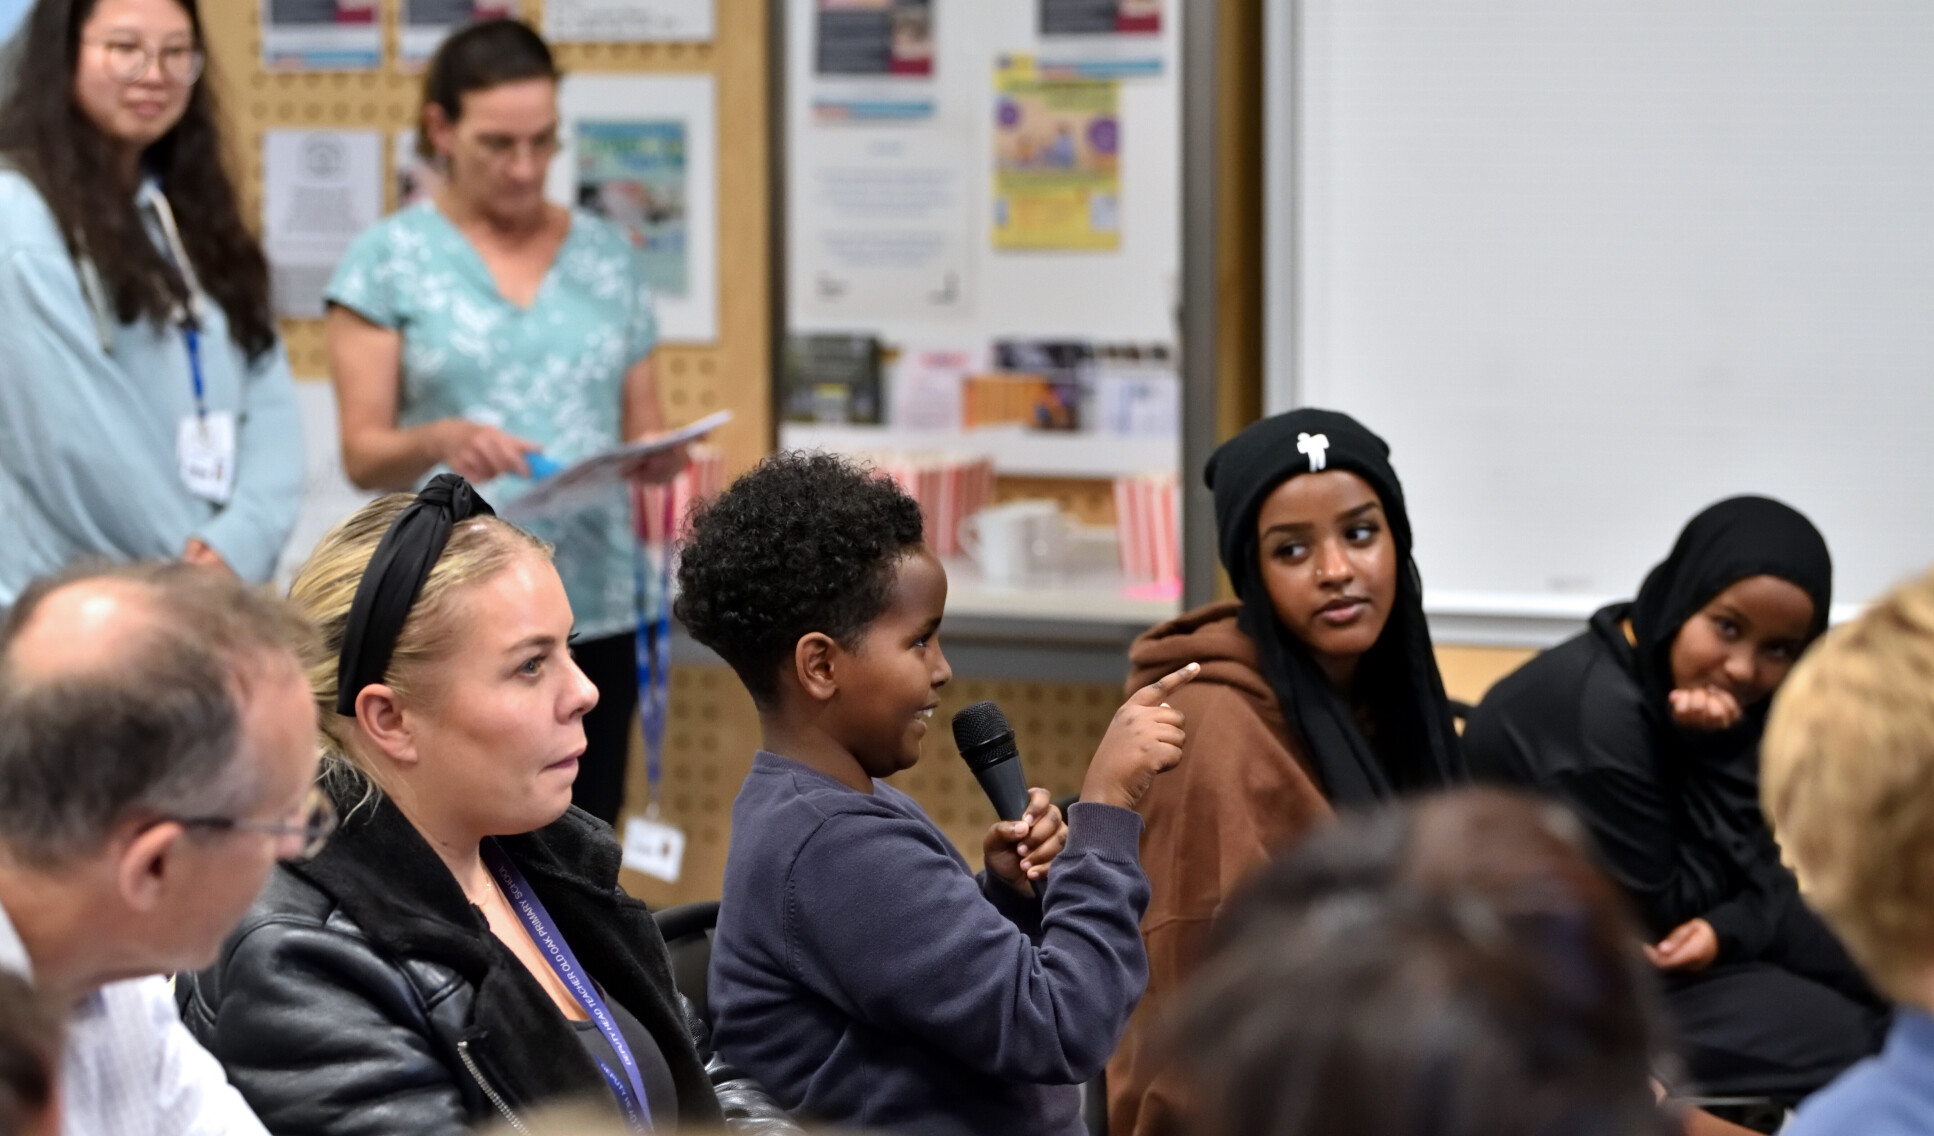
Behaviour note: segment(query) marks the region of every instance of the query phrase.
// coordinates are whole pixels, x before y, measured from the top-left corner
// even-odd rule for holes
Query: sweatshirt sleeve
[[[787,963],[800,981],[853,1017],[916,1038],[985,1075],[1038,1084],[1076,1084],[1101,1071],[1146,983],[1146,961],[1138,925],[1149,891],[1136,857],[1141,820],[1131,811],[1086,802],[1071,809],[1069,844],[1055,861],[1042,897],[1039,945],[983,896],[978,881],[962,869],[936,830],[911,817],[840,813],[826,819],[805,842],[788,875],[784,899]]]
[[[292,378],[284,350],[280,342],[248,369],[238,430],[235,484],[229,502],[196,533],[245,580],[257,582],[268,580],[295,524],[303,495],[302,431]]]

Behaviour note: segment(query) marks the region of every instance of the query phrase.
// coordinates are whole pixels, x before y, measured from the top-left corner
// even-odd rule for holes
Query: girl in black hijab
[[[1802,514],[1770,498],[1740,497],[1718,502],[1689,521],[1667,559],[1650,571],[1635,601],[1610,605],[1593,615],[1588,631],[1540,655],[1493,687],[1471,718],[1464,739],[1474,770],[1484,778],[1531,786],[1566,800],[1592,830],[1607,869],[1631,897],[1648,934],[1647,955],[1663,975],[1690,1074],[1703,1091],[1797,1099],[1875,1048],[1885,1021],[1879,1002],[1830,933],[1802,903],[1758,806],[1758,746],[1771,696],[1805,647],[1825,629],[1831,597],[1831,561],[1822,536]]]
[[[1108,1070],[1111,1132],[1127,1136],[1165,1131],[1178,1112],[1157,1045],[1159,1006],[1195,969],[1208,927],[1224,897],[1274,854],[1292,845],[1337,806],[1366,804],[1464,781],[1464,764],[1428,634],[1402,490],[1383,440],[1341,412],[1304,408],[1256,423],[1215,451],[1204,474],[1214,497],[1221,555],[1239,598],[1193,610],[1142,635],[1131,648],[1131,689],[1192,661],[1203,667],[1196,680],[1170,696],[1189,724],[1182,761],[1154,784],[1139,806],[1146,824],[1141,851],[1153,894],[1143,922],[1150,966],[1149,990]]]

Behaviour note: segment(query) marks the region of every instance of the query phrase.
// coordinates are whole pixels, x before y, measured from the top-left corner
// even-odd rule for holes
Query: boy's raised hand
[[[1046,788],[1030,789],[1028,805],[1022,819],[1013,822],[1001,821],[991,826],[982,842],[986,869],[1025,895],[1033,895],[1032,883],[1045,875],[1050,861],[1066,846],[1067,827],[1059,809],[1053,805]]]
[[[1157,775],[1178,763],[1184,738],[1184,715],[1166,704],[1165,698],[1200,674],[1200,665],[1194,662],[1137,691],[1118,709],[1088,768],[1081,792],[1081,800],[1133,809]]]

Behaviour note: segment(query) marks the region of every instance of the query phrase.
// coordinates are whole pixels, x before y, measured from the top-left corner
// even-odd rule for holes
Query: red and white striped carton
[[[1164,585],[1180,583],[1179,530],[1179,477],[1171,471],[1117,477],[1113,484],[1122,574],[1131,582]]]
[[[959,556],[963,551],[958,534],[961,520],[986,506],[993,494],[994,471],[991,459],[985,455],[882,452],[863,455],[881,473],[892,478],[920,506],[923,516],[924,540],[941,557]]]
[[[688,447],[688,463],[668,485],[632,486],[632,497],[634,525],[637,536],[648,544],[656,545],[665,542],[668,532],[675,532],[681,541],[688,535],[689,513],[693,504],[711,499],[724,488],[724,455],[717,445],[700,442]]]

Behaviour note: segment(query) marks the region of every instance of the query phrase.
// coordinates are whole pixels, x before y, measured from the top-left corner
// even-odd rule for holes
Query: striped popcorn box
[[[1157,472],[1116,478],[1113,487],[1119,537],[1120,564],[1124,577],[1138,583],[1171,584],[1180,580],[1179,533],[1179,477],[1173,472]]]
[[[649,544],[660,544],[674,531],[680,540],[686,536],[691,506],[715,496],[724,486],[724,460],[722,450],[710,443],[696,443],[688,447],[688,463],[669,484],[633,486],[631,491],[634,527],[637,537]]]
[[[992,496],[994,475],[991,459],[981,455],[959,455],[892,452],[868,455],[879,472],[890,477],[922,508],[924,539],[937,555],[950,557],[962,554],[958,531],[961,520],[984,507]]]

